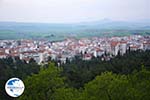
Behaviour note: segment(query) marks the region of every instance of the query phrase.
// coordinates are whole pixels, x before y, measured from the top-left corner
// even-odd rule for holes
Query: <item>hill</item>
[[[0,39],[23,39],[21,38],[30,39],[39,39],[58,40],[62,40],[68,37],[73,37],[78,38],[82,37],[101,36],[118,36],[136,34],[149,35],[150,33],[150,22],[148,21],[124,22],[126,21],[114,21],[106,19],[104,19],[104,20],[88,22],[74,23],[32,23],[14,22],[0,22]]]

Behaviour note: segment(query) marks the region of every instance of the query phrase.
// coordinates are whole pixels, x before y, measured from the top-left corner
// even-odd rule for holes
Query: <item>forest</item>
[[[93,56],[92,60],[86,61],[82,60],[81,58],[77,56],[71,61],[67,61],[67,64],[62,64],[59,68],[54,61],[49,61],[49,63],[45,65],[37,65],[33,59],[28,64],[18,58],[13,58],[1,59],[0,62],[0,100],[149,100],[150,98],[150,51],[131,51],[122,56],[120,55],[113,58],[108,61],[101,61],[101,57],[95,58]],[[20,97],[15,99],[8,96],[5,92],[4,87],[5,83],[8,79],[12,77],[16,77],[16,76],[24,81],[25,87],[25,91]]]

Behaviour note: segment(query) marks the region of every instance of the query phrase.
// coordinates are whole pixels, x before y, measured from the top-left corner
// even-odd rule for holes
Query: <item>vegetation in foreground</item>
[[[25,66],[31,65],[31,70],[27,67],[22,68],[28,68],[28,70],[18,70],[16,75],[24,75],[20,77],[24,80],[25,86],[25,90],[22,96],[19,97],[18,100],[150,100],[150,69],[149,71],[150,64],[150,51],[137,51],[135,52],[129,52],[123,56],[119,56],[109,61],[100,61],[99,58],[94,58],[90,61],[83,61],[78,58],[66,64],[61,67],[57,67],[51,62],[47,65],[40,67],[35,67],[40,70],[35,71],[34,67],[32,68],[32,64],[37,64],[32,61]],[[6,66],[8,64],[4,64],[5,60],[0,62],[1,66],[3,69],[2,73],[0,76],[2,82],[12,76],[6,77],[8,72],[11,74],[19,68],[18,64],[16,63],[17,68],[13,69],[10,67],[3,68],[2,63]],[[11,98],[6,95],[0,95],[1,100],[14,100]],[[3,88],[1,86],[1,91]],[[5,68],[10,68],[8,69]],[[2,86],[5,84],[1,85]]]
[[[18,99],[21,100],[149,100],[150,96],[150,71],[147,71],[144,67],[141,71],[137,72],[136,71],[129,75],[125,75],[115,74],[111,72],[105,72],[100,75],[96,76],[97,77],[93,80],[85,84],[83,88],[78,89],[70,87],[65,83],[65,78],[60,76],[60,74],[62,70],[57,68],[52,64],[51,63],[47,69],[42,69],[39,74],[37,74],[27,78],[25,81],[26,88],[24,94]]]

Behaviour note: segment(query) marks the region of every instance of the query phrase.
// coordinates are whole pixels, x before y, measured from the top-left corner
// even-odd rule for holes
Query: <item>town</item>
[[[102,38],[98,37],[85,38],[79,39],[70,38],[66,39],[63,41],[53,42],[42,40],[28,40],[24,39],[20,40],[0,40],[0,59],[10,57],[18,57],[22,60],[26,61],[26,63],[29,63],[30,59],[34,59],[38,64],[46,63],[48,60],[50,56],[51,60],[59,61],[61,63],[66,63],[66,60],[71,60],[77,55],[82,55],[82,59],[85,60],[89,60],[93,58],[91,57],[101,57],[101,60],[108,60],[118,55],[118,54],[123,55],[129,50],[133,51],[140,50],[150,50],[150,36],[132,35],[131,36],[115,37],[106,37]],[[106,55],[108,56],[103,56]]]

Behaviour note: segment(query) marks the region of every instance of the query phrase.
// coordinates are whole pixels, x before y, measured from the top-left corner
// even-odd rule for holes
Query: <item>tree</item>
[[[150,98],[150,71],[148,71],[144,69],[143,69],[139,72],[135,71],[135,72],[129,75],[124,75],[114,74],[110,72],[106,72],[101,75],[96,77],[93,81],[91,81],[87,84],[85,86],[81,96],[79,100],[149,100]]]
[[[53,96],[55,99],[56,100],[78,100],[79,96],[80,96],[80,92],[76,89],[72,88],[60,88],[58,89],[57,89]]]
[[[84,96],[80,97],[84,100],[119,100],[117,99],[121,100],[124,100],[125,94],[125,89],[128,87],[126,87],[128,83],[127,78],[126,76],[122,76],[114,74],[113,74],[110,72],[106,72],[101,75],[96,77],[97,78],[85,85],[85,90],[84,90],[82,95]]]
[[[40,74],[35,74],[29,77],[24,81],[25,83],[25,91],[23,95],[18,99],[21,100],[53,100],[53,95],[58,87],[59,88],[66,86],[65,85],[63,81],[65,79],[61,77],[60,76],[61,69],[56,68],[54,65],[55,64],[49,64],[49,67],[48,68],[44,68],[38,73]]]

